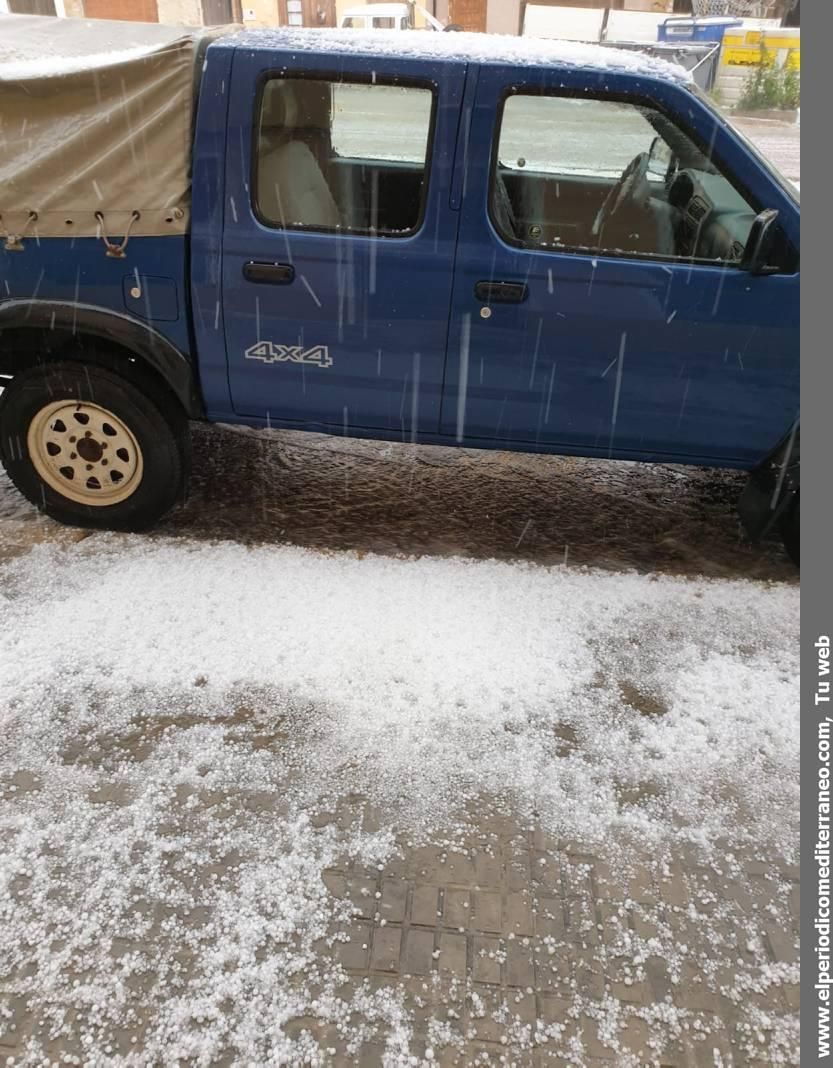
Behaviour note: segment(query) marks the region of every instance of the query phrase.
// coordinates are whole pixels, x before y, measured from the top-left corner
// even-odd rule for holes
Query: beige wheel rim
[[[30,422],[27,438],[28,453],[39,477],[51,488],[68,499],[80,504],[96,507],[114,505],[130,497],[140,485],[143,469],[142,453],[134,436],[122,420],[106,409],[94,403],[63,400],[45,405]]]

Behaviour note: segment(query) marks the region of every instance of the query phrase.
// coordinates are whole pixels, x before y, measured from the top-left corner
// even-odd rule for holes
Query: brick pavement
[[[416,1032],[415,1055],[444,1065],[505,1064],[542,1066],[607,1064],[680,1066],[771,1064],[773,1036],[750,1025],[750,1005],[773,1021],[789,1021],[797,1009],[798,990],[792,970],[767,979],[769,965],[795,965],[798,959],[797,868],[732,850],[725,855],[734,871],[722,875],[690,849],[659,870],[652,857],[632,857],[627,871],[503,818],[484,819],[464,851],[404,847],[401,858],[380,870],[347,867],[327,870],[322,877],[333,896],[353,902],[357,916],[336,952],[354,987],[404,989]],[[382,1046],[364,1047],[358,1061],[363,1065],[382,1064]]]

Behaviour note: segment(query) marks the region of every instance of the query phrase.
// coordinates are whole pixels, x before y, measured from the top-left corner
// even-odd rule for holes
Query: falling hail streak
[[[713,318],[716,315],[720,301],[726,277],[727,267],[724,265],[718,285],[714,302],[711,313]]]
[[[322,308],[322,303],[306,278],[305,275],[301,274],[300,279],[312,298],[318,308]]]
[[[543,324],[543,317],[540,317],[538,325],[537,334],[529,380],[529,389],[532,389],[537,363]]]
[[[519,548],[527,532],[533,521],[530,517],[527,521],[522,531],[520,536],[516,542],[515,549]]]
[[[379,171],[375,169],[372,176],[371,191],[370,228],[370,237],[375,239],[378,216],[378,205]],[[376,291],[377,267],[377,254],[378,242],[371,239],[369,252],[369,271],[368,290],[372,296]]]
[[[612,452],[617,420],[624,360],[626,345],[627,333],[623,332],[621,336],[616,380],[613,405],[608,456],[612,457]]]
[[[691,380],[687,378],[678,416],[677,425],[679,427],[683,417],[687,401]]]
[[[554,381],[557,365],[555,362],[552,367],[548,390],[545,413],[545,423],[549,423],[550,410]]]
[[[460,346],[460,368],[458,389],[456,438],[459,443],[463,440],[465,429],[465,419],[468,381],[471,317],[470,313],[466,313],[462,319]]]
[[[414,444],[417,440],[417,430],[420,382],[420,353],[415,351],[413,359],[413,378],[411,404],[411,439]]]

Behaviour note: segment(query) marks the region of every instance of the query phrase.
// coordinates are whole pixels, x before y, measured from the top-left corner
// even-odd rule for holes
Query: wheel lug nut
[[[85,432],[85,437],[89,438],[90,437],[92,436],[92,432],[88,430],[86,431]]]
[[[90,471],[93,469],[93,465],[91,464],[87,464],[86,466],[86,470],[89,471]]]
[[[71,436],[69,439],[70,443],[75,443],[76,439],[76,437],[75,436]]]
[[[103,466],[106,466],[108,462],[107,459],[102,459],[101,463],[102,463]]]
[[[77,454],[74,452],[73,451],[70,455],[70,458],[74,460],[75,459],[77,458]]]

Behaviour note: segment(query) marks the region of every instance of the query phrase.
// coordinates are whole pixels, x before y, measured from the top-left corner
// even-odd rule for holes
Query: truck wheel
[[[27,499],[56,521],[83,527],[132,531],[148,528],[168,511],[181,496],[187,471],[188,451],[187,419],[174,400],[132,367],[118,372],[92,365],[64,362],[33,367],[15,376],[0,398],[0,457],[12,482]]]
[[[800,501],[797,493],[782,520],[780,527],[783,543],[786,551],[791,560],[796,566],[800,567]]]

